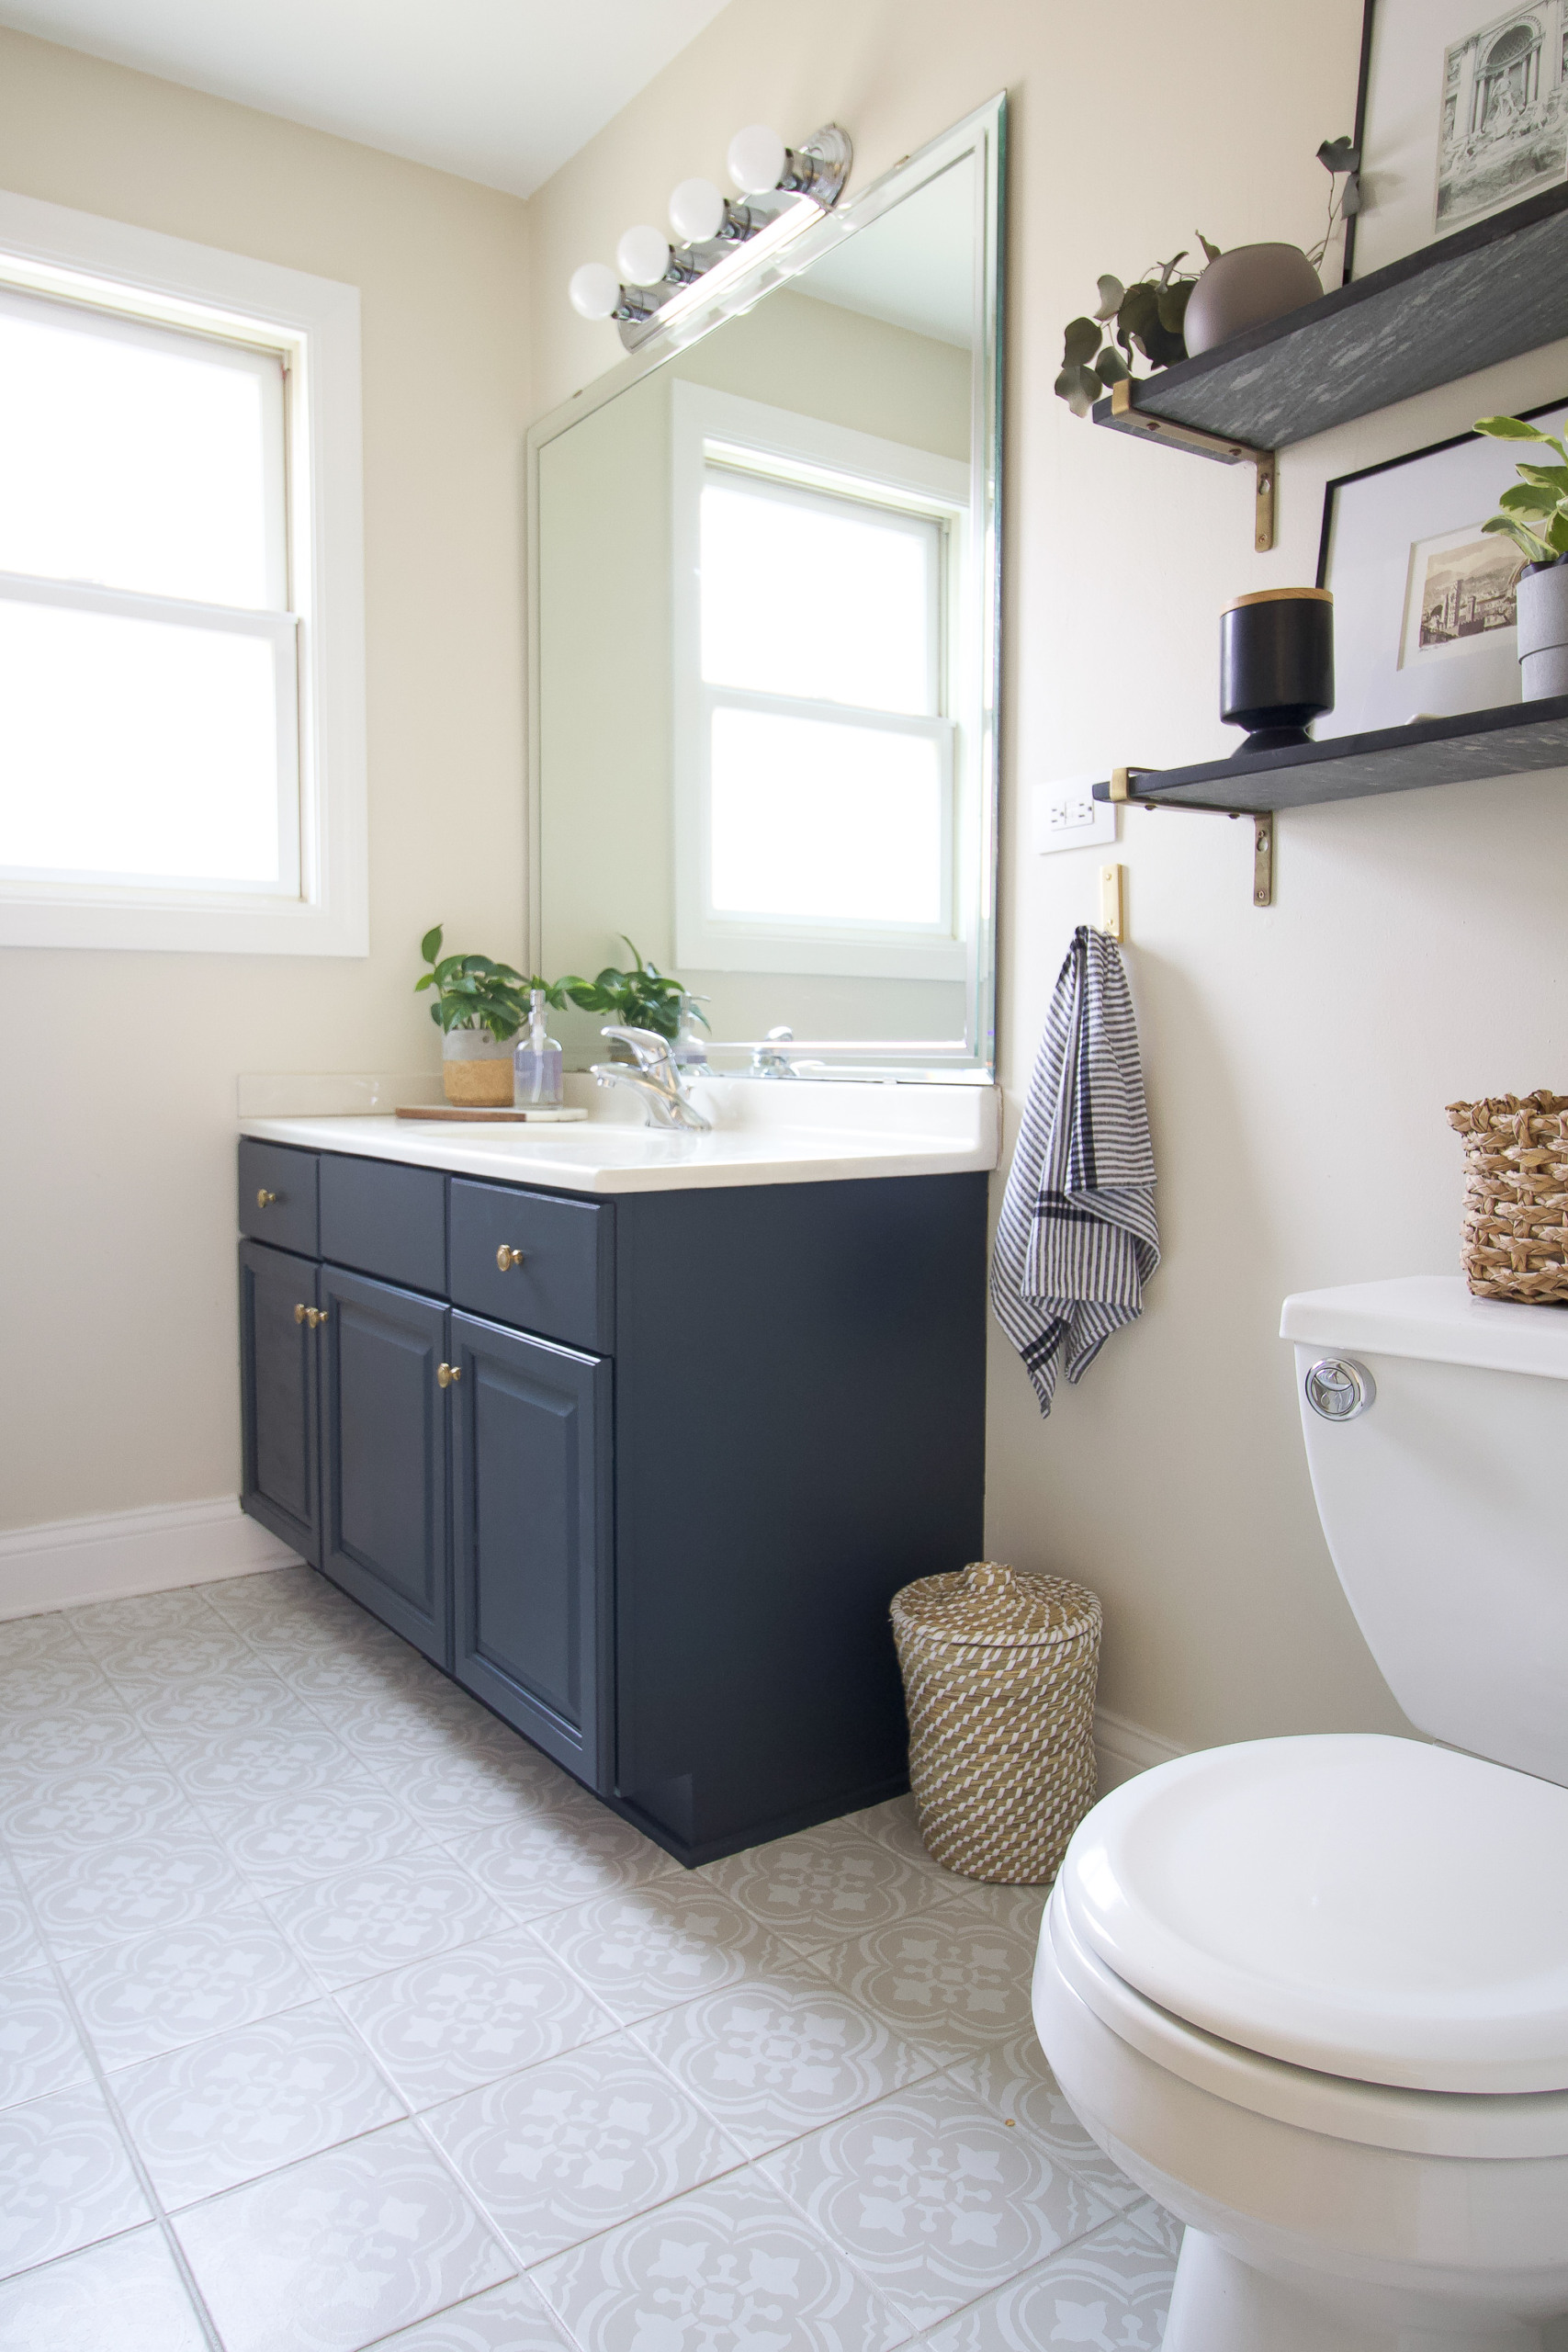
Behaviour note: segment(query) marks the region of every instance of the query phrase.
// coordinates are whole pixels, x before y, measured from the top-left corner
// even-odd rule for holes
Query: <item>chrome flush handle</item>
[[[1305,1376],[1304,1392],[1309,1408],[1321,1418],[1331,1422],[1349,1421],[1369,1410],[1376,1400],[1376,1384],[1369,1368],[1354,1360],[1324,1358],[1312,1364]]]

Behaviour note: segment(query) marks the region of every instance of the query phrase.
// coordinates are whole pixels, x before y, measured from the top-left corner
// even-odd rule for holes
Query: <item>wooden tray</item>
[[[397,1106],[394,1114],[399,1119],[476,1123],[561,1123],[585,1120],[588,1115],[586,1109],[569,1107],[547,1107],[533,1109],[515,1107],[460,1105],[443,1102],[434,1104]]]

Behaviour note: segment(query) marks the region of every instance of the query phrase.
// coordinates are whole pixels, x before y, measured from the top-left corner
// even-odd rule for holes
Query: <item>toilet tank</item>
[[[1298,1294],[1283,1304],[1281,1335],[1294,1343],[1297,1394],[1316,1505],[1337,1572],[1378,1667],[1412,1723],[1437,1740],[1568,1785],[1568,1309],[1472,1298],[1461,1277],[1428,1275]],[[1324,1419],[1308,1400],[1308,1374],[1325,1358],[1369,1372],[1376,1394],[1348,1419]],[[1329,1374],[1327,1402],[1355,1402],[1353,1384]]]

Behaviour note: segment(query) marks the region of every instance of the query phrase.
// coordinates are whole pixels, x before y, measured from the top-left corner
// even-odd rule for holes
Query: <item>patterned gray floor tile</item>
[[[0,1656],[8,1667],[15,1667],[51,1651],[78,1652],[81,1646],[65,1613],[51,1611],[28,1617],[7,1619],[0,1628]]]
[[[170,1929],[125,1944],[63,1952],[61,1962],[92,2042],[107,2068],[126,2065],[311,2000],[320,1990],[277,1928],[257,1906]]]
[[[977,1883],[943,1868],[928,1853],[919,1832],[917,1808],[913,1796],[906,1793],[845,1817],[908,1860],[955,1892],[973,1887]]]
[[[16,1852],[17,1868],[28,1885],[43,1933],[60,1949],[123,1942],[157,1929],[189,1924],[220,1911],[243,1906],[251,1898],[247,1888],[216,1842],[177,1831],[124,1838],[113,1846],[85,1849],[50,1860],[24,1849]]]
[[[337,2001],[407,2100],[417,2109],[428,2107],[611,2033],[616,2022],[568,1969],[521,1928],[468,1944],[449,1954],[348,1985],[338,1993]]]
[[[504,2279],[513,2267],[414,2125],[390,2126],[179,2213],[174,2226],[228,2352],[353,2352]]]
[[[171,1767],[192,1799],[203,1807],[237,1799],[254,1800],[338,1786],[351,1792],[380,1786],[326,1726],[309,1717],[273,1728],[221,1734],[179,1750]]]
[[[584,2352],[889,2352],[908,2339],[908,2327],[822,2237],[751,2166],[540,2266],[531,2278]]]
[[[378,1762],[394,1767],[400,1774],[409,1768],[411,1758],[422,1751],[439,1753],[464,1748],[490,1720],[477,1704],[447,1684],[440,1693],[383,1698],[358,1695],[336,1700],[312,1699],[310,1710],[373,1770]]]
[[[242,1732],[306,1728],[316,1724],[311,1712],[257,1658],[248,1670],[212,1679],[177,1683],[138,1690],[130,1703],[145,1735],[170,1762],[206,1746],[215,1738]]]
[[[741,2152],[629,2036],[621,2034],[489,2086],[426,2115],[428,2128],[525,2267],[741,2165]]]
[[[681,1873],[681,1866],[646,1837],[590,1797],[579,1796],[522,1818],[489,1825],[446,1838],[446,1849],[487,1892],[493,1894],[516,1917],[525,1918],[570,1907],[600,1894]]]
[[[245,1880],[263,1891],[296,1886],[398,1858],[436,1857],[437,1848],[385,1789],[366,1775],[342,1786],[255,1798],[209,1801],[204,1809],[205,1820]]]
[[[483,1825],[525,1821],[560,1807],[572,1807],[583,1799],[581,1786],[536,1751],[518,1740],[510,1754],[492,1744],[452,1743],[440,1750],[423,1750],[396,1765],[380,1758],[380,1768],[392,1775],[399,1796],[411,1812],[440,1839],[468,1834]]]
[[[93,1657],[83,1649],[51,1648],[32,1657],[8,1660],[0,1667],[0,1714],[9,1718],[35,1716],[77,1708],[115,1705],[116,1694]]]
[[[497,1928],[499,1905],[446,1857],[393,1860],[266,1896],[266,1908],[306,1962],[332,1989],[388,1972],[401,1963],[452,1950]]]
[[[107,1682],[103,1687],[107,1703],[51,1711],[39,1714],[8,1718],[0,1714],[0,1770],[45,1773],[67,1772],[117,1761],[152,1766],[160,1760],[141,1726]]]
[[[918,2329],[931,2326],[999,2281],[1021,2272],[1111,2218],[1111,2210],[1088,2185],[1053,2162],[1021,2128],[1003,2125],[957,2084],[940,2078],[861,2111],[763,2160],[761,2168]]]
[[[52,1972],[44,1967],[21,1975],[0,1978],[0,2109],[89,2079],[91,2069],[68,2007],[60,1995]]]
[[[636,2036],[751,2156],[761,2154],[930,2074],[932,2063],[798,1962],[774,1974],[761,1975],[650,2018],[633,2029]]]
[[[254,1669],[254,1655],[232,1629],[209,1610],[205,1623],[152,1629],[98,1645],[95,1653],[105,1675],[131,1701],[146,1692],[160,1692],[173,1683],[195,1681],[208,1682]]]
[[[34,1928],[31,1913],[14,1871],[6,1862],[0,1859],[0,1973],[9,1975],[35,1971],[46,1965],[46,1955]]]
[[[1051,1892],[1049,1885],[1012,1885],[969,1882],[965,1900],[971,1911],[1011,1930],[1037,1947],[1045,1904]]]
[[[0,2342],[11,2352],[207,2352],[208,2340],[159,2228],[146,2225],[0,2283]]]
[[[229,1622],[239,1625],[254,1617],[290,1616],[320,1610],[333,1615],[355,1613],[355,1605],[316,1570],[300,1565],[263,1571],[203,1585],[200,1589],[209,1604]]]
[[[1179,2253],[1184,2233],[1184,2224],[1173,2214],[1151,2199],[1145,2199],[1127,2211],[1126,2220],[1174,2260]]]
[[[1033,2271],[979,2301],[928,2337],[929,2352],[1046,2352],[1046,2346],[1090,2346],[1094,2352],[1156,2352],[1162,2342],[1175,2266],[1173,2257],[1156,2247],[1123,2218],[1094,2233]]]
[[[375,2352],[572,2352],[532,2285],[521,2277],[381,2341]]]
[[[733,1898],[755,1918],[800,1951],[808,1951],[917,1914],[945,1896],[929,1872],[922,1872],[852,1822],[838,1821],[747,1850],[705,1867],[697,1875]]]
[[[102,2094],[94,2084],[60,2091],[0,2113],[0,2278],[40,2264],[151,2219],[151,2212]]]
[[[110,1651],[126,1637],[191,1627],[218,1630],[207,1595],[209,1587],[183,1586],[107,1601],[79,1605],[63,1613],[76,1634],[95,1654]]]
[[[1027,1938],[981,1920],[961,1901],[941,1903],[907,1924],[895,1925],[812,1954],[810,1960],[850,2000],[868,2008],[942,2064],[953,2063],[983,2044],[1016,2036],[1030,2026],[1034,1944]]]
[[[65,1851],[109,1845],[148,1833],[175,1832],[202,1839],[205,1832],[186,1793],[164,1764],[151,1762],[141,1767],[110,1763],[49,1777],[0,1770],[0,1830],[14,1851],[57,1857]]]
[[[1106,2156],[1078,2121],[1056,2083],[1032,2026],[1005,2042],[987,2045],[951,2068],[953,2078],[976,2093],[991,2112],[1022,2124],[1049,2154],[1094,2187],[1111,2208],[1127,2209],[1144,2193]]]
[[[171,2211],[398,2120],[406,2110],[379,2076],[360,2042],[331,2003],[324,2001],[265,2019],[113,2075],[110,2086],[164,2208]]]
[[[570,1911],[551,1914],[532,1922],[532,1931],[548,1950],[554,1951],[623,2022],[630,2023],[708,1991],[787,1964],[790,1951],[725,1896],[684,1878],[679,1883],[656,1883],[596,1899]]]

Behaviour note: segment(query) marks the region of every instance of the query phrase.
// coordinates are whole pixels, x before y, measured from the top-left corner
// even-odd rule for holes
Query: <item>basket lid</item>
[[[903,1627],[961,1643],[1018,1647],[1055,1645],[1081,1638],[1099,1628],[1101,1611],[1098,1599],[1080,1586],[1058,1577],[1018,1572],[1003,1563],[982,1561],[970,1564],[963,1571],[927,1577],[909,1585],[896,1597],[893,1607]]]

